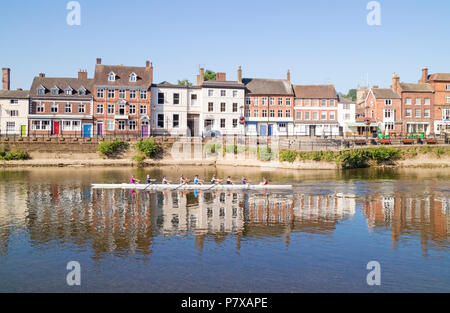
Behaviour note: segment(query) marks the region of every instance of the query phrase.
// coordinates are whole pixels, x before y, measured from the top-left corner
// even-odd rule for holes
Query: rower
[[[241,180],[241,184],[243,185],[247,185],[248,183],[248,179],[243,176]]]
[[[180,185],[183,185],[187,183],[187,180],[185,179],[183,174],[182,174],[179,181]]]
[[[164,176],[162,180],[162,184],[169,184],[169,181],[168,181],[166,176]]]
[[[221,182],[221,180],[215,177],[217,176],[215,175],[214,174],[211,180],[211,184],[217,184]]]
[[[268,185],[268,180],[264,177],[263,176],[263,181],[259,184],[262,185]]]
[[[226,182],[227,185],[234,185],[232,181],[231,182],[231,178],[232,177],[228,176]]]
[[[155,179],[151,179],[149,174],[148,176],[147,174],[147,176],[146,180],[147,184],[152,184],[150,183],[157,181]]]
[[[195,185],[203,185],[204,183],[203,181],[199,179],[199,175],[195,175],[194,181],[193,181]]]
[[[130,184],[134,184],[139,183],[139,179],[138,181],[135,177],[134,179],[134,175],[132,175],[130,180]]]

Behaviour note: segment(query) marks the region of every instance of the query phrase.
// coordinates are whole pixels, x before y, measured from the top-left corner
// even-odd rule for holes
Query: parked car
[[[221,137],[221,133],[218,131],[208,131],[203,134],[203,138],[212,138]]]

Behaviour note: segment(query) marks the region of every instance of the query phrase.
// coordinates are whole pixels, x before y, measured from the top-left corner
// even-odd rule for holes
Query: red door
[[[60,122],[58,121],[54,121],[53,124],[53,135],[59,135],[60,133]]]

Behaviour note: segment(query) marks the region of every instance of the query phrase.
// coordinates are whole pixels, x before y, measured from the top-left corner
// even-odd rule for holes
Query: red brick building
[[[145,67],[135,67],[119,65],[102,65],[99,57],[95,68],[94,87],[94,133],[99,136],[106,136],[110,135],[123,136],[134,136],[149,137],[151,132],[150,125],[151,93],[151,86],[153,82],[153,66],[148,60]]]
[[[402,115],[403,123],[403,132],[406,134],[419,132],[427,135],[434,134],[434,114],[433,110],[434,96],[434,88],[428,83],[418,82],[420,83],[401,83],[399,75],[394,75],[391,88],[399,94],[401,95],[403,107]]]
[[[371,123],[370,128],[370,132],[372,136],[380,130],[390,133],[396,133],[400,134],[403,130],[402,113],[402,103],[401,96],[395,91],[391,89],[373,87],[369,89],[365,103],[364,118],[362,119],[357,119],[357,122],[361,123],[360,128],[364,131],[367,126],[363,124],[365,118],[369,118]],[[362,133],[359,129],[358,133]]]
[[[78,136],[92,137],[93,121],[92,111],[93,107],[92,97],[93,89],[93,80],[87,78],[87,71],[80,71],[77,78],[49,78],[42,74],[34,78],[30,91],[29,130],[29,135],[64,136]]]
[[[432,112],[433,112],[434,124],[434,133],[438,134],[442,134],[444,132],[450,132],[450,73],[439,73],[428,75],[428,68],[422,68],[422,76],[420,82],[423,83],[427,83],[431,86],[434,91],[434,96]]]

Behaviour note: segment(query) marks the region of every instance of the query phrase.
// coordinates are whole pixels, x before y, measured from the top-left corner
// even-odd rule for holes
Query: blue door
[[[92,136],[92,125],[90,124],[84,124],[83,127],[83,136],[84,138],[88,138]]]
[[[273,132],[273,125],[268,125],[268,136],[272,136]]]
[[[267,129],[266,125],[260,125],[260,131],[259,135],[262,136],[267,136]]]

